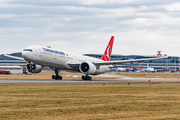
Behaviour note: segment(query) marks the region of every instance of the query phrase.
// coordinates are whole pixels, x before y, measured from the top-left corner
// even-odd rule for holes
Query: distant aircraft
[[[157,71],[153,68],[151,68],[150,69],[149,64],[147,64],[147,68],[144,69],[146,73],[147,72],[155,72]]]
[[[79,72],[85,75],[86,76],[82,76],[83,81],[84,80],[91,80],[91,77],[88,75],[98,75],[103,73],[108,72],[115,68],[119,67],[120,66],[116,64],[129,63],[131,63],[141,61],[157,59],[164,58],[164,57],[155,58],[139,59],[124,60],[114,61],[110,61],[111,54],[113,46],[114,38],[114,36],[112,36],[106,49],[101,59],[94,58],[82,55],[55,49],[48,47],[37,45],[33,45],[28,47],[24,49],[22,53],[22,57],[27,61],[27,67],[28,71],[34,73],[38,73],[42,71],[42,66],[47,66],[51,68],[54,68],[55,70],[56,75],[52,75],[52,79],[61,80],[62,80],[62,76],[59,76],[59,71],[62,70],[77,72]]]
[[[130,71],[131,68],[129,67],[124,67],[126,68],[121,67],[116,69],[119,71],[117,72],[125,72]],[[129,64],[129,66],[130,66],[130,65]]]

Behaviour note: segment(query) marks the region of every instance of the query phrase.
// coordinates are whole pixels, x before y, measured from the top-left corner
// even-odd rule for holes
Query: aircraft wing
[[[135,65],[129,64],[131,65],[114,65],[109,68],[111,68],[124,67],[133,67],[142,66],[140,65]],[[68,63],[68,66],[69,64],[72,69],[77,69],[78,68],[80,64],[76,63]]]
[[[137,62],[149,60],[160,59],[167,58],[169,57],[155,57],[157,58],[152,58],[138,59],[125,60],[113,61],[101,61],[93,62],[93,64],[97,66],[100,65],[113,65],[109,68],[121,67],[125,67],[132,66],[134,65],[118,65],[116,64],[129,63]],[[77,68],[80,64],[81,63],[66,63],[69,65],[73,68]]]
[[[125,63],[130,63],[144,61],[149,60],[160,59],[165,58],[169,58],[167,57],[158,57],[156,58],[152,58],[138,59],[125,60],[113,61],[103,61],[93,62],[93,64],[97,66],[98,65],[113,65]]]

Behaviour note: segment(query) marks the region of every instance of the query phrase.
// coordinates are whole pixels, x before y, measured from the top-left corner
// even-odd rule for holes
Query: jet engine
[[[96,71],[96,67],[93,63],[89,62],[84,62],[80,64],[79,69],[81,72],[81,73],[86,74],[93,75]]]
[[[42,70],[42,66],[41,65],[31,64],[27,64],[27,66],[28,72],[35,73],[40,73]]]

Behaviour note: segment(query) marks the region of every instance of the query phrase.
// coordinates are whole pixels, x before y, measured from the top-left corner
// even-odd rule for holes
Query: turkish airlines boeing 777
[[[22,57],[27,61],[27,68],[29,72],[35,73],[39,73],[42,71],[42,67],[45,66],[47,66],[51,68],[54,68],[55,70],[56,75],[53,75],[51,79],[62,80],[62,76],[58,76],[60,75],[58,74],[60,70],[64,70],[76,72],[79,72],[86,75],[81,77],[84,80],[91,80],[91,77],[88,75],[98,75],[103,73],[108,72],[112,70],[112,68],[118,67],[117,63],[118,64],[125,63],[129,63],[141,61],[156,59],[160,59],[158,58],[138,59],[126,60],[114,61],[110,61],[111,54],[113,46],[114,38],[114,36],[112,36],[108,45],[102,57],[102,59],[100,59],[89,57],[82,55],[55,49],[48,47],[36,45],[30,46],[24,49],[22,53]]]

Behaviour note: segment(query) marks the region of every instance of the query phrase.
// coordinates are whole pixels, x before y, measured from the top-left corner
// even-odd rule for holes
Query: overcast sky
[[[125,55],[129,54],[144,55],[155,55],[159,49],[164,54],[180,56],[179,46],[180,47],[180,0],[0,0],[0,54],[4,54],[9,53],[22,51],[27,46],[36,44],[41,45],[50,46],[57,49],[73,52],[84,54],[85,53],[103,53],[112,35],[115,36],[114,48],[113,49],[113,54],[121,54]]]

